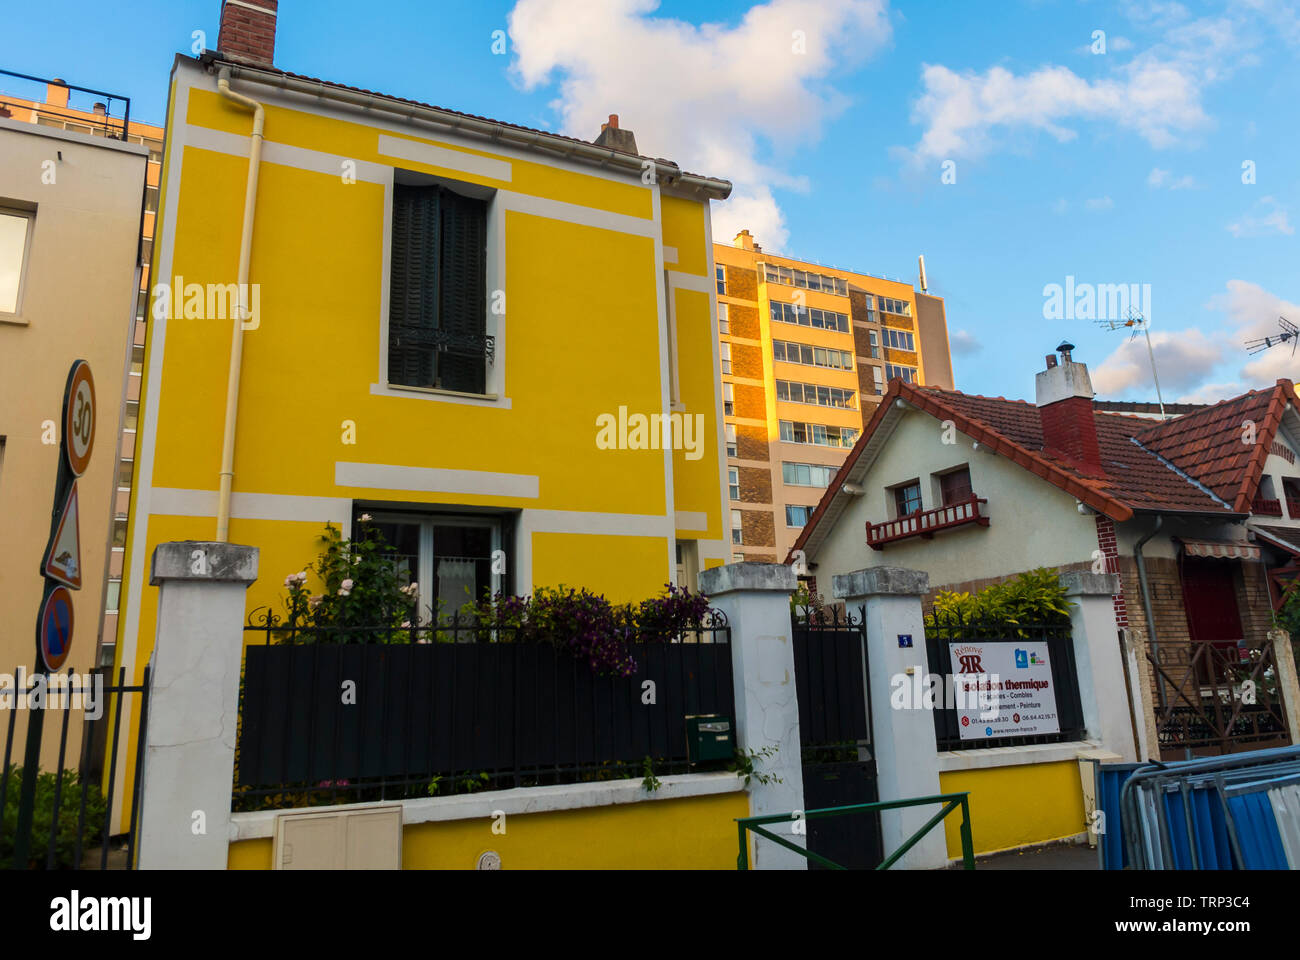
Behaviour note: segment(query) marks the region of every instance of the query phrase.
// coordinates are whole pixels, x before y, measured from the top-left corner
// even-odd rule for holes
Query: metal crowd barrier
[[[1300,869],[1300,745],[1188,761],[1109,764],[1095,761],[1096,806],[1101,815],[1098,847],[1101,869],[1206,870],[1261,869]]]

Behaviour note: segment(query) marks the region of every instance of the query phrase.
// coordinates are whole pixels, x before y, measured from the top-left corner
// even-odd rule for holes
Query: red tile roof
[[[791,550],[803,550],[856,465],[899,399],[941,421],[952,421],[957,430],[996,453],[1005,456],[1110,518],[1124,522],[1140,511],[1231,516],[1249,513],[1264,463],[1286,406],[1298,399],[1293,383],[1284,379],[1268,390],[1258,391],[1164,422],[1094,409],[1105,478],[1083,476],[1070,462],[1045,451],[1038,408],[1030,403],[911,385],[895,378],[864,431]],[[1256,422],[1255,444],[1242,443],[1242,422],[1248,418]]]
[[[1248,512],[1259,483],[1260,473],[1288,401],[1295,401],[1295,389],[1290,381],[1283,380],[1268,390],[1254,391],[1195,413],[1149,427],[1136,436],[1146,448],[1175,463],[1188,474],[1234,506],[1238,512]]]

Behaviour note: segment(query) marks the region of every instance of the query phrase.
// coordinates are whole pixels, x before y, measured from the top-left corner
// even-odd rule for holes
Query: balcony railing
[[[1288,498],[1286,502],[1288,514],[1291,519],[1300,520],[1300,499]]]
[[[1281,500],[1277,499],[1268,499],[1256,497],[1252,503],[1252,513],[1259,515],[1277,517],[1283,517]]]
[[[989,519],[984,512],[988,499],[971,496],[942,507],[875,524],[867,523],[867,542],[873,549],[880,550],[888,543],[914,537],[930,538],[937,532],[971,524],[988,527]]]

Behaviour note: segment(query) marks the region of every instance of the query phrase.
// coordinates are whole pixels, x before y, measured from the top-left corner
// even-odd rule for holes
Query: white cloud
[[[953,354],[961,356],[971,355],[980,352],[983,348],[982,342],[973,335],[963,329],[952,334],[949,339],[950,347]]]
[[[1155,331],[1151,332],[1151,343],[1162,389],[1168,392],[1183,392],[1200,385],[1223,358],[1223,344],[1211,339],[1199,330],[1192,328],[1177,332]],[[1144,335],[1140,334],[1127,340],[1102,362],[1092,375],[1093,384],[1099,394],[1118,397],[1128,391],[1137,391],[1144,397],[1155,395],[1150,362]]]
[[[1178,397],[1175,402],[1185,403],[1213,404],[1239,396],[1249,391],[1249,387],[1239,381],[1221,384],[1206,384]]]
[[[1091,58],[1105,74],[1096,78],[1082,76],[1064,66],[1048,64],[1019,74],[1002,66],[959,72],[941,64],[924,64],[921,75],[922,91],[914,104],[912,120],[925,128],[909,155],[914,162],[984,154],[1002,147],[1022,147],[1028,134],[1046,133],[1062,144],[1076,140],[1085,124],[1100,124],[1134,133],[1156,149],[1173,146],[1211,125],[1202,105],[1203,89],[1225,78],[1233,69],[1260,63],[1254,49],[1260,42],[1259,24],[1268,18],[1275,0],[1232,0],[1220,15],[1194,17],[1181,3],[1129,2],[1123,10],[1142,32],[1159,34],[1155,41],[1126,60],[1114,54],[1136,47],[1124,37],[1108,41],[1109,55]]]
[[[1300,305],[1285,300],[1254,283],[1235,279],[1227,283],[1227,293],[1214,298],[1209,305],[1225,313],[1233,328],[1228,337],[1231,349],[1245,361],[1239,375],[1253,387],[1269,386],[1281,378],[1296,379],[1300,374],[1300,352],[1293,356],[1290,345],[1278,346],[1252,357],[1246,353],[1245,342],[1279,334],[1278,317],[1285,317],[1300,326]]]
[[[515,55],[513,73],[526,90],[558,81],[558,94],[552,105],[560,115],[562,133],[583,139],[594,139],[608,113],[619,113],[621,122],[634,131],[642,154],[668,157],[692,172],[728,177],[736,186],[732,199],[717,208],[717,239],[746,226],[768,250],[780,249],[787,237],[783,218],[769,188],[808,189],[806,179],[786,172],[782,162],[819,137],[825,122],[844,109],[848,101],[826,83],[832,71],[874,55],[892,39],[886,0],[772,0],[749,8],[737,25],[699,24],[654,15],[660,0],[518,0],[508,18]],[[804,53],[795,52],[801,37]]]
[[[1019,77],[1003,67],[995,67],[982,74],[971,72],[959,73],[943,65],[925,64],[921,75],[924,91],[914,106],[912,119],[926,128],[911,154],[918,160],[982,155],[996,147],[995,134],[1024,130],[1045,132],[1062,144],[1077,140],[1079,122],[1098,121],[1135,132],[1154,147],[1168,147],[1184,134],[1204,126],[1208,121],[1201,107],[1199,87],[1194,78],[1170,63],[1148,62],[1127,70],[1118,78],[1089,81],[1063,66],[1048,66]]]
[[[1228,225],[1227,229],[1235,238],[1249,238],[1275,234],[1292,235],[1296,232],[1290,222],[1287,210],[1279,205],[1273,197],[1267,196],[1262,198],[1238,221]]]
[[[1173,191],[1188,189],[1195,186],[1195,178],[1191,175],[1186,175],[1179,177],[1174,176],[1171,172],[1157,167],[1152,169],[1147,179],[1148,185],[1154,189],[1167,189]]]
[[[1103,212],[1113,209],[1114,203],[1111,196],[1108,195],[1096,198],[1091,198],[1086,201],[1087,209],[1093,212]]]

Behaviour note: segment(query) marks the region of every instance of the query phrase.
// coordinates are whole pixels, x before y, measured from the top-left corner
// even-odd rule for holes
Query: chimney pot
[[[1072,361],[1073,344],[1064,341],[1057,349],[1061,354],[1061,363],[1052,354],[1046,358],[1047,369],[1036,375],[1036,403],[1039,413],[1044,445],[1044,452],[1061,459],[1085,476],[1104,477],[1093,402],[1094,394],[1086,365]]]

